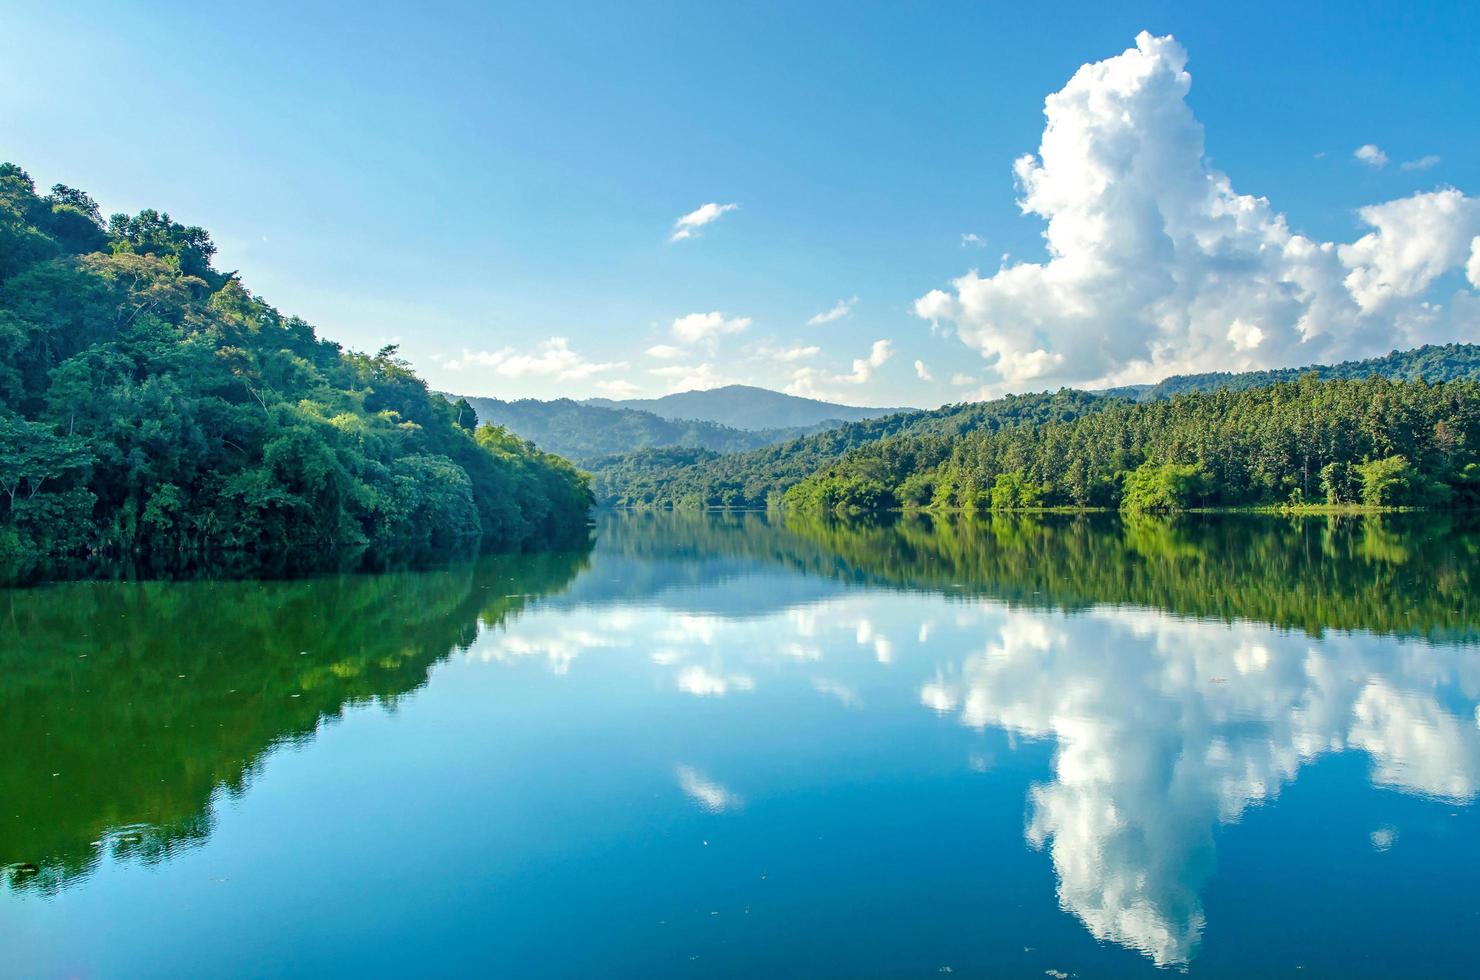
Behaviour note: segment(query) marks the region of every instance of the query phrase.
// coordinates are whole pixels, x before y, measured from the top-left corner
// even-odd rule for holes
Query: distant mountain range
[[[817,426],[823,423],[837,423],[857,421],[916,410],[911,408],[862,407],[845,405],[791,395],[747,385],[730,385],[709,390],[680,392],[654,399],[617,400],[597,398],[583,400],[584,405],[612,409],[632,409],[648,412],[666,419],[690,419],[714,422],[737,429],[753,431]]]
[[[646,450],[677,448],[714,454],[740,452],[792,439],[844,423],[834,420],[808,426],[747,430],[703,420],[665,418],[648,411],[619,407],[602,407],[566,399],[546,401],[531,399],[507,401],[490,398],[470,397],[466,399],[480,421],[499,425],[549,451],[590,468],[608,457]]]
[[[606,399],[504,400],[479,397],[466,397],[481,422],[497,424],[549,451],[590,468],[611,457],[642,451],[669,449],[692,450],[704,455],[736,453],[788,441],[856,421],[916,410],[847,406],[749,386],[735,385],[711,390],[685,392],[660,398],[617,401]]]

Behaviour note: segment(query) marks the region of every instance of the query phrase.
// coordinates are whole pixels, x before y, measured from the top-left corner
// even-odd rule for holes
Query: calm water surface
[[[274,582],[74,583],[0,592],[0,974],[21,976],[262,975],[754,976],[1127,975],[1473,976],[1480,916],[1480,645],[1480,532],[1448,518],[1326,521],[1231,517],[1174,523],[1070,520],[844,526],[742,516],[638,515],[603,519],[591,550],[471,562],[437,570]]]

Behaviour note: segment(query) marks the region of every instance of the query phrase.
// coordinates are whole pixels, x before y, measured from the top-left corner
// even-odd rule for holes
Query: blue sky
[[[108,211],[157,207],[214,233],[221,268],[238,269],[249,288],[348,346],[368,350],[393,341],[435,387],[497,396],[640,395],[736,380],[866,404],[936,404],[1005,391],[1148,378],[1170,370],[1303,363],[1440,339],[1475,339],[1480,316],[1466,268],[1480,185],[1480,8],[1473,4],[1159,5],[814,4],[431,5],[433,13],[392,5],[45,4],[11,0],[0,20],[0,156],[24,165],[43,186],[59,181],[89,190]],[[1042,161],[1037,213],[1024,214],[1016,158],[1038,152],[1045,135],[1044,98],[1092,62],[1110,66],[1055,126],[1087,135]],[[1204,227],[1252,198],[1268,199],[1255,228]],[[706,204],[739,205],[675,242],[675,221]],[[1225,176],[1232,189],[1188,206],[1185,194]],[[1046,261],[1046,218],[1058,222],[1063,262]],[[1090,200],[1074,196],[1099,176],[1109,189]],[[1136,46],[1141,30],[1176,41]],[[1361,207],[1399,203],[1365,218]],[[807,323],[842,304],[840,317]]]

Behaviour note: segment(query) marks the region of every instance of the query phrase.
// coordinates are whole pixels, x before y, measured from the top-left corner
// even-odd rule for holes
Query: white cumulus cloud
[[[1186,53],[1176,39],[1141,33],[1134,47],[1107,60],[1082,66],[1062,89],[1045,99],[1046,123],[1038,151],[1015,162],[1022,211],[1045,220],[1046,261],[1004,263],[990,275],[974,270],[916,300],[915,312],[934,326],[951,321],[961,339],[988,359],[999,387],[1095,386],[1151,380],[1177,372],[1249,369],[1365,356],[1453,335],[1457,315],[1427,294],[1442,276],[1465,267],[1468,243],[1480,230],[1476,199],[1448,187],[1360,209],[1357,216],[1373,230],[1349,245],[1318,241],[1293,232],[1266,198],[1236,193],[1228,176],[1207,165],[1202,127],[1185,101],[1191,84]],[[1466,290],[1449,305],[1459,309],[1478,297]]]
[[[877,340],[871,346],[869,354],[865,357],[853,359],[850,373],[833,373],[821,368],[811,367],[798,368],[793,373],[791,382],[783,389],[789,394],[826,400],[841,400],[845,397],[834,393],[830,386],[839,384],[862,385],[872,378],[874,371],[888,361],[893,355],[893,344],[888,340]]]
[[[670,239],[671,243],[696,237],[703,227],[714,222],[727,213],[738,210],[739,205],[734,203],[722,204],[711,202],[703,205],[677,219],[674,224]]]
[[[667,381],[670,392],[706,390],[732,383],[718,373],[711,363],[705,362],[693,365],[675,365],[650,369],[650,373]]]
[[[1365,223],[1375,229],[1352,244],[1337,247],[1341,262],[1351,270],[1345,278],[1346,288],[1364,313],[1380,311],[1394,300],[1407,299],[1423,293],[1436,277],[1463,264],[1470,251],[1471,238],[1480,230],[1480,198],[1468,198],[1453,188],[1362,208],[1358,213]]]
[[[933,381],[933,376],[929,369],[922,360],[917,359],[914,363],[914,367],[916,375],[920,380],[928,382]]]
[[[727,318],[717,310],[706,313],[692,313],[675,319],[672,324],[672,331],[677,338],[686,343],[694,343],[717,338],[721,335],[739,333],[748,328],[752,322],[750,317]]]

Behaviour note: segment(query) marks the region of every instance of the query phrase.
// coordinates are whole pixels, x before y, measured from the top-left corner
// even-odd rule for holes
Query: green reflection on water
[[[0,743],[8,748],[0,757],[0,866],[13,887],[51,890],[88,871],[103,851],[153,862],[210,834],[212,794],[244,792],[264,754],[276,745],[306,737],[349,706],[374,700],[388,705],[424,684],[434,663],[471,643],[479,630],[515,616],[535,597],[563,589],[586,566],[589,552],[487,557],[435,571],[342,575],[288,581],[80,582],[0,593]]]

